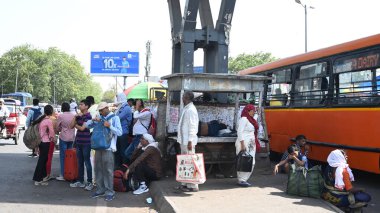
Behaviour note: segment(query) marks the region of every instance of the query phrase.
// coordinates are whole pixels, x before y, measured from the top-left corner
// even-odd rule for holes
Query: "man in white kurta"
[[[197,143],[198,139],[197,135],[199,122],[198,113],[193,103],[194,95],[192,91],[186,91],[183,96],[182,99],[185,106],[182,111],[178,127],[178,134],[177,141],[180,145],[181,150],[181,154],[195,154],[195,147]],[[180,189],[184,191],[194,192],[199,191],[198,184],[182,183]]]

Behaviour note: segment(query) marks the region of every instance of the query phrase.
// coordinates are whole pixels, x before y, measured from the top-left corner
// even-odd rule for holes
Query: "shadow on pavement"
[[[125,193],[117,193],[115,200],[106,203],[102,198],[91,199],[90,196],[92,192],[86,191],[82,188],[70,188],[69,182],[62,181],[50,180],[48,186],[35,186],[32,180],[34,171],[38,158],[30,158],[26,156],[31,152],[25,149],[25,153],[0,153],[0,170],[2,174],[0,177],[0,191],[3,192],[0,201],[0,205],[8,203],[37,204],[75,206],[88,206],[90,207],[103,206],[119,208],[127,207],[148,207],[152,208],[152,204],[146,204],[145,199],[151,195],[147,193],[137,196],[133,195],[131,192]],[[59,154],[56,150],[54,154],[52,166],[52,172],[53,176],[57,176],[59,173]]]
[[[168,177],[154,183],[154,187],[153,191],[157,192],[162,191],[164,192],[156,195],[154,193],[152,197],[162,204],[161,197],[165,197],[168,203],[172,203],[174,211],[185,212],[191,206],[187,203],[192,203],[196,206],[202,205],[204,208],[209,207],[214,210],[214,208],[222,208],[221,212],[233,211],[236,206],[241,207],[238,212],[243,212],[244,208],[248,210],[256,209],[258,213],[261,207],[269,212],[281,211],[281,208],[295,208],[299,210],[306,210],[304,206],[316,208],[319,211],[323,209],[327,212],[335,210],[331,206],[322,200],[313,198],[290,196],[285,193],[286,187],[287,175],[283,174],[274,176],[269,169],[257,169],[254,173],[250,180],[253,186],[246,188],[238,187],[236,178],[226,178],[224,179],[208,178],[205,184],[199,185],[200,191],[195,193],[181,192],[173,188],[178,185],[174,177]],[[274,204],[281,207],[270,206]],[[193,209],[195,213],[199,209]],[[281,202],[278,205],[277,201]]]

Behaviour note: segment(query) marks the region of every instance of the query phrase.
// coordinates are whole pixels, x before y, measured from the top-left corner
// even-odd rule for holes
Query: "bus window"
[[[337,104],[354,104],[371,103],[372,101],[371,97],[372,97],[372,70],[365,70],[363,71],[341,73],[338,74],[338,84],[339,88],[333,91],[340,93],[334,97],[338,99]]]
[[[282,69],[284,70],[274,71],[272,74],[272,78],[273,78],[272,82],[267,85],[267,95],[266,99],[267,101],[267,105],[272,106],[287,106],[289,103],[288,98],[289,100],[289,94],[291,87],[291,69]]]
[[[327,69],[327,65],[326,61],[321,63],[316,63],[308,65],[301,66],[295,82],[294,105],[299,106],[311,106],[324,104],[326,100],[329,79]]]
[[[375,94],[380,95],[380,68],[376,69],[376,81]]]

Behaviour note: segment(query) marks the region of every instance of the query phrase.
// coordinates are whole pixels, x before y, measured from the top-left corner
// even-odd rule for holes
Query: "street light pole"
[[[304,7],[305,13],[305,54],[307,51],[307,7],[305,3]]]
[[[54,84],[53,88],[54,86],[53,91],[54,95],[53,93],[54,99],[54,106],[56,106],[56,81],[55,72],[54,75]]]
[[[15,92],[16,94],[18,87],[17,89],[18,85],[18,68],[19,70],[18,65],[16,71],[16,77],[15,88]]]
[[[301,4],[303,3],[299,0],[295,0],[295,2],[299,4],[304,8],[305,14],[305,52],[307,52],[307,11],[308,7],[310,9],[314,9],[314,7],[310,6],[309,7],[305,4]]]

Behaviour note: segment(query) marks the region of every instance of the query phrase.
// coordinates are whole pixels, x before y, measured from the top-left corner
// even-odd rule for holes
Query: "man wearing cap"
[[[0,129],[0,134],[3,134],[3,130],[5,127],[5,123],[6,119],[10,114],[10,113],[8,109],[4,104],[4,99],[0,98],[0,125],[1,131]]]
[[[96,150],[95,155],[95,174],[96,178],[97,188],[96,192],[91,196],[93,198],[102,197],[104,196],[105,201],[109,201],[113,200],[115,196],[115,192],[113,188],[114,157],[113,152],[117,151],[116,150],[116,143],[117,137],[122,135],[122,129],[119,117],[114,115],[109,109],[107,102],[100,102],[97,109],[98,109],[100,116],[86,122],[84,126],[90,129],[94,127],[98,124],[101,119],[106,121],[104,121],[103,125],[111,130],[112,136],[110,148],[102,150]]]

